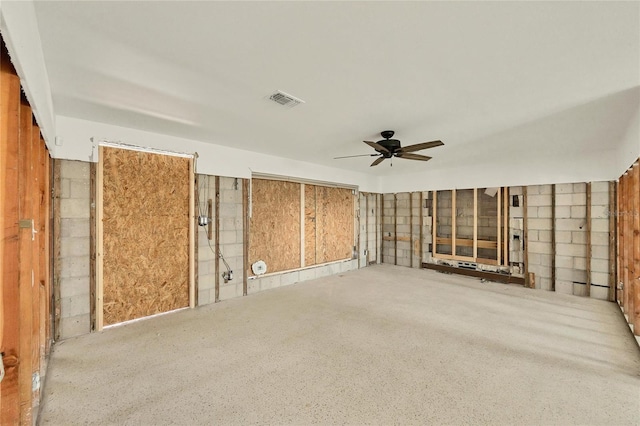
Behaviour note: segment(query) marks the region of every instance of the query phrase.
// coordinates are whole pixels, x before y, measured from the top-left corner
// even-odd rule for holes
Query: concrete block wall
[[[323,277],[358,269],[359,265],[358,259],[354,259],[324,265],[314,266],[299,270],[281,273],[267,274],[257,277],[249,277],[248,286],[248,294],[252,294],[257,292],[286,286]]]
[[[528,225],[527,229],[528,245],[528,271],[535,274],[536,289],[551,290],[552,266],[552,259],[551,230],[553,229],[552,218],[552,194],[551,185],[534,185],[527,187],[527,219]]]
[[[609,251],[609,221],[611,217],[610,211],[615,211],[615,208],[609,206],[609,182],[593,182],[591,185],[591,291],[591,296],[599,299],[607,299],[609,292],[609,264],[610,260]]]
[[[508,188],[509,200],[509,221],[508,226],[509,236],[508,245],[510,272],[515,275],[519,276],[523,276],[524,270],[524,229],[523,216],[524,212],[523,205],[523,188],[518,186]],[[513,200],[515,198],[519,201],[515,207]]]
[[[528,243],[528,271],[535,273],[536,288],[547,290],[552,289],[552,233],[555,233],[555,271],[556,277],[555,292],[584,296],[586,292],[587,270],[587,230],[586,183],[556,184],[555,213],[555,224],[552,223],[552,185],[536,185],[527,187]],[[609,182],[593,182],[591,186],[591,297],[607,300],[609,281]]]
[[[382,230],[383,237],[381,246],[382,260],[383,263],[387,263],[394,264],[395,250],[393,241],[388,239],[393,237],[395,230],[395,213],[394,208],[395,198],[395,194],[382,194],[382,207],[383,211]]]
[[[587,276],[586,267],[587,244],[586,207],[586,183],[581,183],[556,184],[556,222],[555,226],[556,240],[556,291],[560,293],[581,295],[585,294]]]
[[[381,229],[379,224],[380,210],[380,198],[379,194],[367,193],[359,193],[358,201],[359,233],[360,250],[359,255],[359,267],[365,267],[373,263],[380,263],[380,258],[379,254],[381,238],[382,238]]]
[[[429,212],[430,210],[425,207],[430,197],[430,192],[422,192],[422,204],[420,200],[420,192],[389,194],[384,194],[384,213],[383,234],[388,239],[383,241],[384,263],[393,263],[397,260],[397,264],[401,266],[420,268],[422,261],[431,261],[430,246],[432,239],[432,219]],[[422,222],[423,227],[422,252],[422,259],[420,255],[420,215],[423,215]],[[394,234],[397,230],[397,241],[394,241]]]
[[[60,225],[59,256],[54,263],[55,273],[59,278],[58,284],[60,291],[60,338],[67,338],[90,333],[90,163],[77,161],[63,160],[55,160],[60,162]]]
[[[216,273],[220,274],[219,300],[223,300],[241,296],[243,292],[243,218],[242,195],[242,179],[227,177],[219,177],[220,188],[219,221],[220,251],[233,273],[233,280],[225,282],[222,275],[227,269],[222,260],[215,252],[215,236],[212,240],[208,240],[207,233],[207,227],[198,226],[198,305],[205,305],[215,302],[215,285]],[[198,202],[199,214],[207,216],[207,201],[211,199],[214,206],[211,216],[215,234],[215,204],[216,200],[214,176],[199,175]]]

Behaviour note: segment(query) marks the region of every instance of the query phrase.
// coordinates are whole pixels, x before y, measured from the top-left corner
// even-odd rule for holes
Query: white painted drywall
[[[623,174],[640,156],[640,90],[639,93],[639,98],[637,103],[635,112],[629,124],[627,132],[618,152],[618,160],[617,167],[619,176]]]
[[[0,30],[14,66],[23,84],[23,89],[31,106],[43,136],[49,147],[53,144],[56,132],[54,112],[50,86],[42,49],[40,36],[33,1],[4,1],[0,10]]]
[[[62,145],[53,147],[51,155],[55,158],[95,162],[98,161],[92,138],[149,148],[188,153],[198,152],[197,168],[196,172],[202,174],[247,178],[251,177],[252,173],[268,174],[357,186],[361,191],[372,192],[379,192],[376,178],[365,174],[327,167],[300,161],[231,148],[223,146],[127,128],[57,115],[56,121],[57,129]]]

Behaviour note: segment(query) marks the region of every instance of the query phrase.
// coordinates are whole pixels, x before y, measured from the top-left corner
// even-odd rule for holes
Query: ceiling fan
[[[442,141],[438,140],[401,147],[400,141],[396,139],[391,139],[394,135],[394,131],[390,130],[381,131],[381,135],[384,139],[377,142],[367,141],[362,141],[376,150],[376,154],[369,154],[335,157],[334,159],[348,158],[366,156],[375,156],[379,157],[370,165],[372,167],[377,165],[388,158],[392,159],[394,157],[412,160],[429,161],[432,157],[412,153],[413,152],[444,145]]]

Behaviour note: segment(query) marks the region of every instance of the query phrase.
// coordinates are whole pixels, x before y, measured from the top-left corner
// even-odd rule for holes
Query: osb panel
[[[251,191],[252,207],[250,230],[249,265],[259,260],[263,260],[266,264],[268,273],[300,268],[301,264],[300,259],[301,252],[300,197],[301,185],[298,183],[260,179],[252,179],[252,187]]]
[[[189,159],[113,148],[103,148],[103,277],[104,324],[108,325],[189,306]]]
[[[316,186],[312,185],[305,185],[305,234],[304,238],[305,246],[305,265],[312,265],[316,264],[316,190]]]
[[[316,259],[318,264],[343,259],[351,258],[353,246],[354,230],[354,197],[350,189],[317,186],[316,195],[317,216],[316,223]]]

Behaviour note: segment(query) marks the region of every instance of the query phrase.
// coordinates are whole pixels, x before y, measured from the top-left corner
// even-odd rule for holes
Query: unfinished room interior
[[[144,424],[353,424],[640,425],[640,2],[299,2],[63,1],[3,0],[0,4],[0,425]]]

